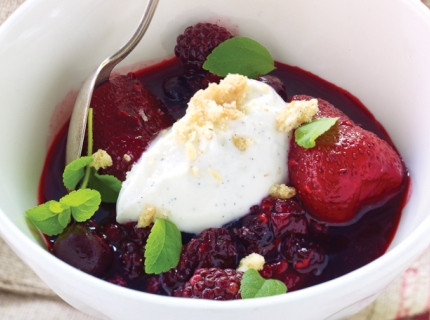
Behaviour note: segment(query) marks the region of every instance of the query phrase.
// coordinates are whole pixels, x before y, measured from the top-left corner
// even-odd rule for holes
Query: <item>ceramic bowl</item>
[[[36,205],[39,179],[47,149],[54,135],[67,120],[77,91],[82,83],[102,60],[117,50],[133,32],[145,5],[145,0],[27,0],[0,29],[0,137],[1,155],[0,178],[0,233],[13,250],[63,299],[83,312],[105,319],[262,319],[340,319],[356,312],[371,302],[430,244],[430,199],[428,195],[430,176],[428,133],[430,114],[430,12],[420,1],[404,0],[319,0],[268,0],[264,1],[254,0],[161,0],[153,21],[141,43],[119,68],[120,73],[133,70],[171,56],[176,35],[187,26],[199,21],[218,22],[260,42],[268,48],[276,60],[301,67],[349,91],[363,102],[388,131],[409,168],[412,184],[410,198],[404,210],[397,233],[387,253],[380,258],[357,270],[334,280],[302,290],[275,297],[225,302],[179,299],[148,294],[116,286],[78,271],[48,253],[39,235],[27,225],[24,215],[25,210]]]

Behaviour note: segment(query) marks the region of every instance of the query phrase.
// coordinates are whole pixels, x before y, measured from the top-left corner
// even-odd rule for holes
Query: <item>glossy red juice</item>
[[[388,247],[396,231],[402,209],[405,205],[409,182],[407,176],[398,194],[382,206],[370,209],[358,222],[348,226],[327,227],[323,225],[324,232],[315,232],[306,236],[323,247],[329,261],[318,276],[313,272],[302,274],[294,273],[297,279],[288,291],[300,289],[338,277],[363,266],[382,255]],[[125,258],[124,248],[136,245],[142,245],[142,239],[148,235],[136,235],[132,224],[125,227],[117,227],[115,220],[115,206],[102,204],[101,208],[87,225],[103,238],[109,237],[113,225],[123,233],[132,233],[132,236],[121,236],[121,240],[113,240],[108,243],[114,249],[115,258],[113,264],[103,278],[114,283],[139,290],[162,294],[171,294],[170,290],[160,289],[160,279],[156,276],[146,276],[143,271],[143,257],[141,253]],[[346,91],[318,77],[298,68],[276,63],[277,69],[270,74],[279,77],[285,85],[288,98],[299,93],[325,99],[342,111],[363,128],[373,132],[393,146],[392,142],[386,131],[360,101]],[[174,101],[166,96],[164,88],[167,79],[172,79],[183,72],[177,59],[172,59],[136,72],[135,77],[148,87],[163,102],[174,117],[179,118],[184,112],[187,104],[183,101]],[[57,136],[48,154],[40,183],[40,201],[57,200],[66,193],[61,177],[64,167],[65,146],[67,130],[63,129]],[[56,238],[51,236],[48,240],[51,251]],[[189,241],[194,235],[184,234],[184,243]],[[242,219],[225,228],[239,227]],[[273,255],[267,262],[277,263],[277,257]],[[260,204],[261,199],[255,199],[255,205]],[[307,214],[308,221],[315,221]]]

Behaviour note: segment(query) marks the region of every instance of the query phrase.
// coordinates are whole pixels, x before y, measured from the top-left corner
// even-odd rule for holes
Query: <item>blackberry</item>
[[[193,238],[188,244],[183,247],[183,250],[177,267],[168,271],[162,275],[163,286],[166,291],[170,292],[188,281],[195,269],[202,268],[212,268],[217,267],[222,269],[235,267],[237,264],[237,251],[232,238],[227,230],[222,228],[210,228],[204,230],[198,235]]]
[[[131,279],[139,277],[144,271],[144,254],[143,250],[135,242],[131,241],[126,241],[120,246],[123,253],[120,258],[121,264],[129,278]]]
[[[110,279],[107,279],[108,282],[118,285],[118,286],[127,287],[127,283],[120,275],[116,275],[116,276]]]
[[[180,60],[184,67],[185,75],[191,75],[196,73],[200,73],[203,71],[202,66],[208,56],[212,51],[216,47],[221,43],[233,37],[233,35],[226,29],[215,24],[209,23],[197,23],[196,25],[187,27],[183,33],[177,37],[177,43],[174,50],[175,54]]]
[[[307,234],[308,224],[305,212],[302,208],[299,203],[291,199],[287,199],[283,200],[277,198],[274,210],[270,216],[271,224],[276,238],[280,238],[289,233]]]
[[[253,253],[257,253],[264,256],[266,258],[276,253],[277,244],[270,223],[268,216],[264,213],[265,209],[263,207],[259,214],[249,214],[239,220],[239,227],[233,227],[232,232],[243,247],[245,251],[246,255]],[[254,212],[257,210],[254,207]]]
[[[270,75],[266,75],[258,77],[255,80],[265,83],[273,88],[283,100],[287,102],[288,101],[288,97],[286,91],[285,85],[284,84],[278,77]]]
[[[231,268],[237,265],[236,256],[236,248],[232,239],[228,231],[222,228],[208,228],[203,231],[188,243],[184,252],[188,259],[195,262],[197,268],[210,268],[214,267],[225,268]]]
[[[215,300],[228,300],[241,299],[240,292],[240,284],[243,273],[241,272],[237,272],[233,269],[207,268],[201,268],[196,270],[190,280],[182,286],[174,291],[173,295],[177,297],[182,297]]]
[[[319,244],[314,242],[311,238],[306,235],[296,234],[292,234],[284,238],[281,244],[281,253],[289,263],[291,263],[295,270],[300,273],[308,273],[312,272],[316,275],[320,275],[327,265],[328,261],[328,257],[323,248]]]

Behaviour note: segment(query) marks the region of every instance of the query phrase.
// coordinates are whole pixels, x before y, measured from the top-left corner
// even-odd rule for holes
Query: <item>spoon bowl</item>
[[[96,87],[108,80],[113,69],[119,63],[136,47],[144,35],[151,21],[159,1],[160,0],[149,0],[146,6],[144,13],[134,34],[125,45],[114,54],[103,61],[99,66],[84,83],[77,97],[73,110],[69,126],[66,150],[66,165],[81,156],[87,122],[88,112],[93,92]]]

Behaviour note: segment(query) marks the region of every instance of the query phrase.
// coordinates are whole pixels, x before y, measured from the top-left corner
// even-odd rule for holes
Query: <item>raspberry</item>
[[[179,297],[196,298],[214,300],[228,300],[241,299],[240,292],[240,284],[243,273],[241,272],[237,272],[233,269],[207,268],[201,268],[196,270],[190,280],[181,287],[177,289],[173,292],[173,295]]]
[[[207,23],[199,23],[195,25],[187,27],[183,33],[177,37],[177,43],[174,50],[176,55],[180,60],[184,67],[186,75],[191,75],[203,71],[202,66],[207,57],[217,45],[234,36],[224,28],[215,24]]]

